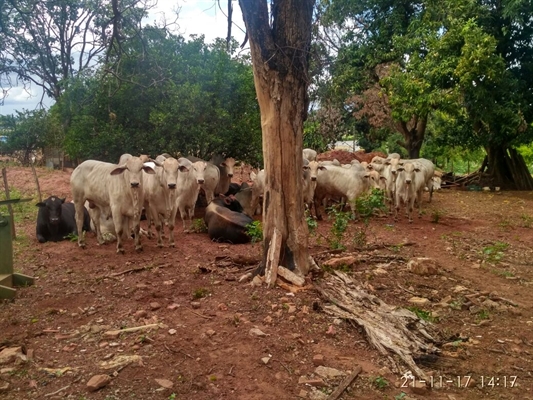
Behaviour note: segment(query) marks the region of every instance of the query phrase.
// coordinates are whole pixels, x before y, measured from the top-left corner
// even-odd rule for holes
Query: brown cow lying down
[[[227,242],[235,244],[246,243],[250,242],[250,237],[246,234],[247,226],[254,220],[242,212],[242,207],[239,202],[230,196],[221,195],[211,201],[206,209],[204,220],[208,229],[208,234],[211,240],[219,242]]]

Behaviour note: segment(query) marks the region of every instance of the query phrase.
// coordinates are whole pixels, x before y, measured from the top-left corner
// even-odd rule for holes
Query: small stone
[[[21,358],[23,356],[22,349],[20,346],[18,347],[4,348],[0,353],[0,365],[4,364],[8,364],[14,362],[17,358]]]
[[[173,382],[169,380],[165,379],[155,379],[155,380],[158,384],[164,388],[169,389],[171,389],[173,386]]]
[[[411,388],[412,393],[423,396],[423,395],[427,395],[429,392],[429,390],[425,383],[416,380],[409,385],[410,390]]]
[[[199,309],[201,307],[201,303],[199,302],[191,302],[190,304],[193,309]]]
[[[250,328],[249,335],[253,336],[262,337],[268,336],[264,332],[257,328],[252,328],[251,330]]]
[[[308,392],[302,389],[302,391],[301,389],[298,395],[298,397],[303,398],[307,398],[307,396]]]
[[[271,358],[272,357],[264,357],[260,359],[262,360],[261,361],[266,365],[268,364]]]
[[[290,305],[288,309],[288,313],[292,313],[296,312],[296,307],[294,305]]]
[[[427,276],[434,275],[438,274],[439,267],[436,261],[430,258],[423,257],[420,257],[409,260],[407,264],[407,269],[412,273],[422,276]]]
[[[321,354],[317,354],[313,356],[313,363],[315,366],[319,366],[323,365],[324,361],[324,356]]]
[[[175,303],[169,305],[168,304],[167,309],[171,310],[175,310],[175,309],[179,308],[179,305]]]
[[[466,287],[459,285],[458,285],[454,287],[453,290],[456,293],[462,292],[468,290]]]
[[[308,378],[305,376],[301,376],[298,381],[299,384],[303,384],[312,386],[317,387],[323,387],[327,386],[323,380],[318,378],[314,378],[312,379]]]
[[[305,305],[303,307],[302,305],[301,313],[303,314],[307,314],[305,315],[309,314],[309,307]]]
[[[254,286],[258,287],[262,286],[263,282],[262,278],[257,275],[252,279],[251,285]]]
[[[152,310],[153,311],[157,310],[161,308],[161,305],[159,303],[155,302],[151,302],[150,305],[150,306]]]
[[[171,335],[175,335],[177,332],[177,330],[175,329],[169,329],[168,333]]]
[[[266,316],[263,320],[264,323],[267,324],[271,324],[272,322],[272,317],[270,316]]]
[[[346,375],[346,373],[337,369],[323,366],[319,366],[314,370],[315,374],[327,379],[332,379],[337,377]]]
[[[426,298],[418,297],[415,296],[415,297],[410,298],[408,301],[411,303],[418,305],[426,305],[430,303],[430,300]]]
[[[2,382],[0,385],[0,393],[4,393],[8,391],[10,386],[9,382]]]
[[[228,306],[224,303],[219,303],[217,307],[220,311],[226,311],[228,310]]]
[[[217,333],[214,330],[210,329],[206,331],[206,335],[210,337],[214,336]]]
[[[134,317],[137,320],[144,318],[145,318],[149,315],[148,314],[146,310],[139,310],[135,312]]]
[[[94,392],[101,388],[106,386],[110,383],[111,379],[109,375],[108,375],[102,374],[104,375],[96,375],[91,378],[90,379],[87,383],[87,390],[90,392]]]
[[[336,331],[333,325],[330,325],[327,331],[326,330],[326,335],[329,336],[334,336],[336,333]]]

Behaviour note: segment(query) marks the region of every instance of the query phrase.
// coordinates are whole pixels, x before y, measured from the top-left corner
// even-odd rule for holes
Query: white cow
[[[174,230],[177,207],[176,197],[179,171],[180,166],[179,161],[172,157],[166,158],[159,156],[154,163],[156,163],[155,174],[145,176],[145,208],[147,213],[148,225],[148,230],[153,222],[156,228],[157,236],[157,247],[163,247],[162,232],[166,221],[167,222],[169,231],[169,247],[175,247]]]
[[[314,150],[309,148],[305,148],[304,150],[303,148],[303,158],[309,161],[316,161],[317,156],[317,152]]]
[[[192,221],[194,214],[195,206],[200,188],[205,184],[205,175],[207,167],[207,163],[204,161],[200,161],[192,162],[185,158],[179,158],[178,163],[180,164],[177,184],[176,203],[179,210],[183,225],[184,232],[188,232],[192,226]],[[188,216],[189,222],[189,229],[187,229],[185,220]]]
[[[220,169],[212,163],[203,160],[197,157],[192,156],[185,157],[193,163],[200,161],[206,162],[206,168],[204,172],[204,182],[202,188],[205,194],[206,200],[207,205],[214,199],[221,177]],[[228,185],[229,188],[229,182]]]
[[[219,180],[214,192],[215,197],[219,194],[225,194],[228,192],[231,181],[234,174],[235,159],[231,157],[224,158],[221,156],[214,156],[210,162],[219,169]]]
[[[371,175],[369,171],[355,171],[341,166],[323,165],[319,171],[317,177],[317,185],[315,191],[315,207],[317,219],[322,219],[319,208],[321,203],[323,203],[324,199],[337,197],[346,198],[350,205],[354,218],[357,214],[355,206],[355,202],[357,198],[372,188],[375,181],[371,180]]]
[[[100,229],[100,214],[103,212],[112,216],[117,238],[117,253],[124,253],[123,242],[124,230],[132,224],[135,242],[135,249],[139,252],[142,248],[139,232],[140,228],[140,219],[144,200],[143,171],[152,175],[156,172],[150,167],[145,165],[139,157],[130,156],[124,164],[117,165],[94,160],[87,160],[80,164],[73,172],[70,179],[72,194],[76,210],[76,221],[78,229],[81,233],[83,222],[83,209],[85,201],[89,201],[90,207],[94,209],[94,223],[97,233],[98,243],[104,243]],[[83,248],[86,244],[83,235],[78,236],[78,245]]]
[[[412,214],[414,206],[414,202],[417,201],[418,205],[419,217],[421,216],[421,202],[422,194],[426,185],[426,174],[424,170],[425,166],[418,162],[414,162],[406,161],[398,167],[395,188],[395,219],[397,220],[401,204],[405,204],[406,209],[406,213],[410,223],[412,223]]]

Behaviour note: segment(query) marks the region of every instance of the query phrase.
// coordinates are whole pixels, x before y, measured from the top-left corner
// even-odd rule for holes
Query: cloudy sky
[[[174,10],[179,7],[179,15],[177,33],[182,34],[187,40],[191,34],[203,34],[207,44],[218,37],[225,37],[227,32],[227,0],[177,0],[158,0],[158,7],[152,11],[147,19],[148,24],[163,18],[171,21],[175,15]],[[17,110],[34,110],[41,98],[42,92],[34,84],[30,92],[20,87],[15,87],[10,90],[8,96],[0,107],[0,115],[12,114]],[[233,21],[232,34],[240,44],[244,38],[244,25],[240,8],[237,1],[233,1]],[[50,105],[51,101],[45,99],[45,104]]]

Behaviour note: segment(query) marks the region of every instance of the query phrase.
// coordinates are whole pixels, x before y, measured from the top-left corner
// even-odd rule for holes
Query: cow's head
[[[36,204],[36,206],[40,208],[45,211],[45,217],[48,223],[52,225],[58,225],[60,221],[61,217],[62,209],[62,205],[65,201],[65,198],[59,198],[55,196],[52,196],[47,199],[43,201]]]
[[[142,186],[142,171],[149,174],[155,174],[155,171],[152,166],[148,165],[139,157],[131,156],[122,164],[113,169],[110,174],[113,175],[118,175],[123,173],[127,170],[126,178],[129,182],[130,186],[135,189]]]
[[[224,167],[226,170],[227,176],[231,178],[234,174],[235,159],[231,157],[227,157],[221,164],[220,162],[220,166]]]
[[[205,171],[207,167],[207,163],[204,161],[197,161],[191,164],[191,171],[194,171],[195,177],[198,184],[200,185],[204,184],[205,180]]]
[[[180,164],[175,158],[171,157],[165,159],[161,165],[162,169],[162,179],[161,184],[166,188],[172,190],[176,189]]]

